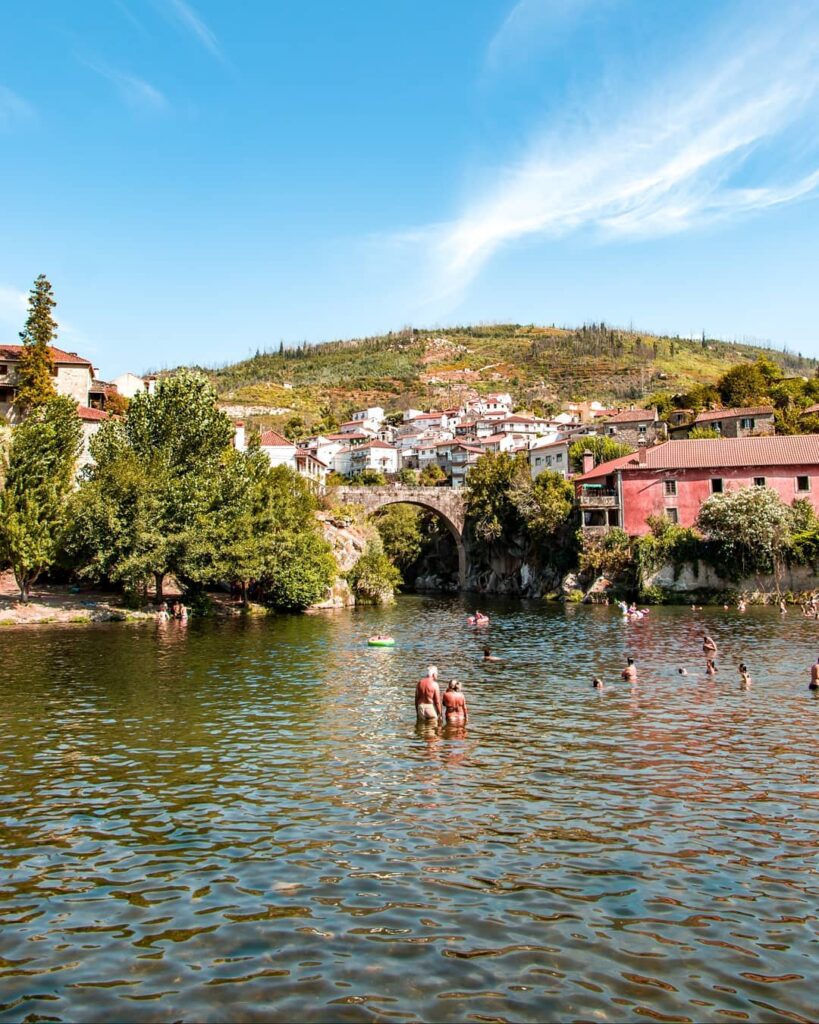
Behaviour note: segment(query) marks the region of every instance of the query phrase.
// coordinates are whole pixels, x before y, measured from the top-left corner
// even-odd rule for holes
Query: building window
[[[755,420],[752,418],[742,418],[740,421],[740,425],[741,429],[755,429]]]
[[[608,433],[612,436],[616,434],[616,428],[612,426],[611,425],[608,429]]]
[[[802,492],[810,492],[810,480],[808,476],[797,476],[796,481],[797,491]]]
[[[711,478],[711,492],[714,494],[723,492],[723,482],[722,478]]]
[[[676,507],[666,508],[666,514],[670,521],[675,524],[679,522],[678,510]]]
[[[664,491],[666,496],[677,496],[677,480],[664,480]]]
[[[763,477],[754,477],[754,487],[765,487],[766,483],[766,479]]]
[[[0,375],[6,376],[8,372],[8,368],[7,364],[0,364]]]
[[[556,462],[562,462],[563,460],[563,455],[561,454],[557,454],[555,458],[556,458]]]
[[[540,466],[542,462],[542,458],[540,457],[536,457],[535,462],[536,466]]]
[[[646,434],[647,430],[647,429],[646,425],[643,424],[639,425],[638,430],[639,434],[644,435]]]

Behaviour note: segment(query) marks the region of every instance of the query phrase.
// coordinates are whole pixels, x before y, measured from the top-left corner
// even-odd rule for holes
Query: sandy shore
[[[120,595],[64,585],[49,585],[35,586],[32,590],[30,601],[26,606],[19,602],[19,592],[11,572],[0,574],[0,626],[31,625],[53,623],[81,623],[151,619],[154,613],[128,610],[122,607]]]

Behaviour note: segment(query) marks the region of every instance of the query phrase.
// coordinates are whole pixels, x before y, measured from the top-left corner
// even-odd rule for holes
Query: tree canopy
[[[635,449],[631,445],[616,441],[604,435],[596,435],[578,439],[569,447],[569,456],[572,469],[577,472],[582,471],[584,451],[589,451],[593,454],[595,465],[632,453]]]
[[[28,297],[28,316],[23,330],[20,334],[22,349],[17,370],[17,393],[15,397],[15,406],[25,413],[57,396],[54,383],[54,366],[50,350],[57,336],[57,324],[51,312],[56,305],[51,284],[42,273],[36,279]]]
[[[32,408],[26,419],[14,427],[4,461],[4,484],[0,499],[0,556],[11,565],[23,603],[28,600],[30,589],[42,573],[55,562],[66,525],[67,498],[73,485],[76,466],[82,443],[81,425],[73,401],[64,397],[56,397]]]

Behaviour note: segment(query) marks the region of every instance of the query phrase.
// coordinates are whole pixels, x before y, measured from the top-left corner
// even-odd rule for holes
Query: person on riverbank
[[[415,704],[418,721],[423,722],[432,722],[443,718],[443,710],[440,690],[437,682],[438,670],[435,665],[429,665],[427,675],[418,682],[415,694]]]
[[[624,681],[633,682],[637,680],[637,670],[633,658],[628,657],[626,666],[622,671],[621,676]]]
[[[459,680],[451,679],[442,697],[442,702],[446,724],[465,725],[468,721],[468,708]]]
[[[819,691],[819,657],[816,662],[811,666],[809,688],[812,691]]]
[[[702,651],[707,655],[715,655],[717,651],[717,646],[714,640],[707,634],[703,634],[703,640]]]
[[[706,660],[706,670],[705,668],[706,675],[714,676],[719,673],[714,659],[710,658]]]
[[[498,662],[502,660],[502,659],[496,656],[492,655],[490,648],[484,646],[483,653],[483,662]]]

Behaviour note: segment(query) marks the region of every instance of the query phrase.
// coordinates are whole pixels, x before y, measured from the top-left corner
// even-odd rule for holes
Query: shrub
[[[379,604],[391,601],[395,590],[402,582],[401,573],[390,561],[384,552],[380,538],[369,542],[364,553],[345,576],[358,602]]]
[[[776,569],[789,545],[792,511],[773,490],[766,487],[751,487],[732,492],[711,495],[701,506],[697,519],[697,526],[714,545],[714,552],[719,572],[729,578],[753,573],[770,572]]]

